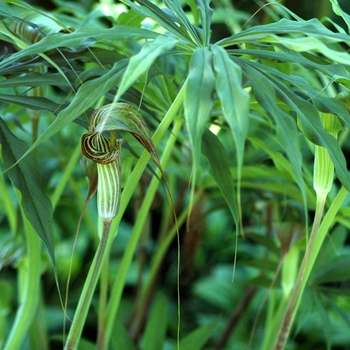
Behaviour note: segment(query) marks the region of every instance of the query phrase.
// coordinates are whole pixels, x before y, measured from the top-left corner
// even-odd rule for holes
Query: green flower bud
[[[324,147],[316,145],[315,148],[314,175],[314,188],[317,194],[318,195],[327,196],[332,187],[334,175],[334,166],[327,149]],[[328,133],[337,138],[338,134],[342,127],[336,115],[325,113],[320,113],[321,121],[324,128]]]

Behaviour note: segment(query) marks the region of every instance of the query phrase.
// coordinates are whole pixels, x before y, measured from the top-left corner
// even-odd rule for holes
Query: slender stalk
[[[85,322],[94,291],[96,287],[102,266],[103,262],[106,257],[105,251],[108,244],[111,244],[113,237],[109,234],[111,225],[111,220],[104,220],[102,236],[93,261],[86,280],[84,286],[72,324],[69,332],[67,341],[64,348],[66,350],[70,350],[77,349],[81,335]]]
[[[298,310],[303,293],[313,267],[324,240],[330,228],[334,221],[335,217],[349,192],[343,187],[342,187],[335,199],[334,199],[321,224],[319,226],[318,224],[321,218],[319,217],[320,213],[315,213],[315,220],[307,250],[305,254],[299,274],[296,286],[295,287],[288,308],[284,317],[283,322],[279,331],[277,341],[275,346],[275,350],[284,349],[288,336],[296,314]],[[319,204],[316,208],[320,212],[324,203],[320,198]]]
[[[290,301],[282,322],[278,335],[277,341],[274,350],[280,350],[284,349],[291,328],[295,313],[295,309],[298,299],[300,295],[302,285],[305,278],[305,274],[307,267],[309,263],[309,258],[313,249],[314,245],[318,232],[324,209],[325,197],[318,197],[316,206],[315,217],[308,245],[300,268],[298,277],[295,286],[291,295]]]
[[[106,325],[106,344],[108,346],[114,323],[114,319],[118,309],[122,293],[125,283],[128,271],[139,240],[140,235],[150,207],[159,184],[159,180],[158,177],[153,177],[146,195],[139,211],[138,219],[135,224],[127,247],[124,253],[122,262],[118,272],[118,274],[113,285],[111,293],[111,298],[108,305]],[[183,121],[182,119],[176,119],[172,132],[172,136],[169,140],[161,159],[162,168],[164,168],[172,152],[173,147],[175,143],[177,135],[182,127]],[[160,172],[158,170],[158,176],[160,176]]]
[[[55,188],[54,192],[51,197],[52,207],[53,205],[53,210],[55,209],[65,187],[70,179],[71,175],[78,160],[81,154],[81,146],[78,142],[77,145],[73,151],[70,157],[69,161],[65,166],[63,174],[58,184]]]
[[[6,343],[3,350],[15,350],[20,349],[24,339],[25,338],[37,312],[39,300],[40,292],[41,259],[41,252],[42,242],[27,219],[25,217],[22,213],[27,239],[27,264],[24,290],[22,294],[23,298],[17,311],[16,316]]]
[[[100,286],[99,301],[98,322],[98,326],[97,349],[102,350],[106,348],[105,344],[105,340],[106,310],[108,293],[109,277],[109,259],[104,259],[103,266],[100,278]],[[109,252],[106,248],[106,256],[109,256]]]
[[[9,188],[6,184],[4,178],[4,176],[0,176],[0,190],[2,202],[6,212],[6,218],[8,219],[11,233],[15,234],[17,226],[17,218],[15,206],[12,204],[11,197],[9,192]]]
[[[147,301],[151,299],[151,295],[153,291],[153,288],[156,282],[157,275],[161,266],[163,260],[168,250],[170,245],[174,240],[177,230],[176,225],[173,225],[166,235],[160,241],[150,264],[151,268],[148,274],[147,280],[144,284],[141,294],[139,298],[137,298],[137,303],[134,310],[134,318],[138,324],[144,316],[148,309],[145,310],[144,306],[147,305]],[[189,204],[181,213],[178,217],[177,223],[180,228],[184,223],[189,213],[190,208]],[[203,192],[199,191],[199,192],[195,194],[194,203],[195,204],[201,196]]]

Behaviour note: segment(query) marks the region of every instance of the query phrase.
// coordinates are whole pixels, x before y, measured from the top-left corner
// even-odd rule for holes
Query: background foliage
[[[0,135],[3,172],[0,181],[0,347],[7,349],[54,349],[63,347],[73,318],[101,245],[102,221],[97,212],[94,192],[96,185],[96,169],[81,155],[81,136],[87,132],[89,116],[101,106],[122,101],[139,109],[153,138],[167,182],[147,154],[152,141],[141,142],[125,132],[117,132],[123,138],[120,210],[112,224],[100,276],[86,319],[81,320],[82,336],[72,348],[101,349],[252,349],[345,349],[350,342],[348,206],[350,183],[347,164],[350,117],[348,111],[350,20],[348,2],[322,1],[314,9],[305,2],[287,1],[277,4],[254,1],[130,1],[24,2],[15,0],[1,2]],[[284,335],[283,324],[292,325],[286,344],[278,345]],[[67,279],[70,279],[66,319],[61,305],[65,301]],[[102,123],[106,137],[112,127]],[[79,219],[85,205],[86,210],[79,225]]]

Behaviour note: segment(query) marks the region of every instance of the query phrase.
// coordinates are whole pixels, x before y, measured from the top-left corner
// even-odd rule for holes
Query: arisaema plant
[[[51,202],[55,211],[81,152],[97,167],[97,211],[103,222],[98,244],[65,345],[67,349],[77,349],[98,279],[101,278],[97,343],[98,348],[118,348],[116,337],[123,335],[127,345],[130,340],[116,316],[121,310],[122,297],[134,255],[148,221],[151,206],[157,196],[160,180],[167,172],[168,162],[171,181],[165,183],[173,197],[179,225],[190,231],[191,217],[205,195],[215,192],[230,213],[237,235],[258,241],[273,250],[276,245],[282,252],[273,278],[268,279],[268,292],[261,302],[261,311],[267,305],[265,328],[260,334],[263,349],[284,349],[315,260],[325,237],[332,225],[350,188],[350,181],[345,157],[335,135],[350,125],[347,102],[335,97],[338,91],[347,90],[350,81],[348,69],[350,36],[345,30],[330,21],[331,30],[317,19],[303,20],[281,5],[269,5],[285,17],[264,25],[229,26],[234,32],[226,38],[215,39],[212,22],[215,11],[208,0],[188,1],[188,12],[184,11],[183,3],[176,0],[157,3],[146,0],[123,0],[120,14],[106,19],[102,12],[79,8],[84,18],[72,15],[77,9],[72,5],[66,10],[47,13],[20,1],[4,1],[1,5],[0,36],[14,51],[5,52],[0,63],[0,85],[3,117],[0,124],[4,174],[19,191],[22,198],[23,217],[27,230],[29,268],[22,271],[38,290],[40,271],[34,272],[29,266],[40,266],[30,250],[34,242],[29,230],[34,230],[44,242],[56,274],[54,235]],[[155,295],[155,285],[162,264],[176,234],[176,222],[165,209],[162,230],[148,273],[143,278],[133,311],[136,316],[130,316],[131,329],[137,329],[134,342],[138,342],[140,329],[145,329],[143,340],[146,349],[152,348],[152,339],[157,339],[158,348],[163,347],[166,331],[154,332],[158,312],[164,305],[164,297]],[[48,196],[41,189],[37,174],[40,170],[33,153],[64,133],[74,127],[71,137],[74,150],[56,189]],[[271,217],[270,225],[276,232],[270,243],[250,231],[247,222],[252,192],[276,198],[287,197],[287,216],[297,218],[298,226],[284,218],[279,207]],[[130,206],[146,169],[149,179],[117,271],[112,283],[108,280],[110,251],[123,216]],[[207,323],[185,338],[181,331],[181,294],[177,288],[177,336],[172,337],[178,347],[196,349],[204,346],[216,321]],[[24,311],[18,310],[16,323],[5,344],[5,349],[18,349],[22,343],[40,301],[36,300]],[[19,124],[25,111],[40,111],[40,131],[37,137],[37,112],[30,132],[26,128],[22,138],[31,132],[33,142],[28,148],[15,134],[22,134]],[[334,173],[342,187],[331,204],[327,205],[327,196],[333,184]],[[306,163],[302,147],[308,147],[315,155],[313,176]],[[17,231],[14,212],[8,204],[6,211],[12,230]],[[332,0],[333,9],[350,27],[347,14]],[[152,298],[157,301],[149,317],[151,326],[144,326]],[[268,159],[270,168],[255,163],[260,159]],[[189,185],[188,193],[182,194],[179,183]],[[2,178],[5,199],[11,196]],[[246,345],[255,343],[256,334],[253,330],[252,341],[246,338]],[[172,197],[168,195],[165,206],[172,207]],[[149,163],[151,157],[159,170],[154,170]],[[87,194],[92,197],[96,183]],[[315,216],[308,216],[315,209]]]

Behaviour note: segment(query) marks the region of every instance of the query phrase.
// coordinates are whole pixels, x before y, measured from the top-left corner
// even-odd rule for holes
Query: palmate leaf
[[[43,241],[47,249],[56,272],[54,248],[54,241],[52,221],[52,206],[49,199],[42,190],[40,184],[40,175],[39,164],[33,153],[31,153],[14,167],[8,170],[7,173],[13,185],[21,192],[22,198],[21,204],[25,214],[38,235]],[[19,160],[28,149],[27,143],[16,138],[8,128],[5,122],[0,117],[0,141],[2,145],[2,156],[5,168],[9,168]]]

